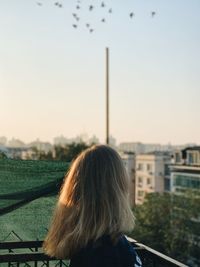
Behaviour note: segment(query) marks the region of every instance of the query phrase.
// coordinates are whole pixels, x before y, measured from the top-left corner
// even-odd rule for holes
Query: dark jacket
[[[70,267],[141,267],[142,265],[141,261],[134,249],[130,243],[123,234],[114,246],[112,242],[108,235],[101,237],[98,241],[94,243],[90,242],[86,247],[82,249],[71,258]]]

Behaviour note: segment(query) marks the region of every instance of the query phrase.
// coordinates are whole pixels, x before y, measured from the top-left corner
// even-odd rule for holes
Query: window
[[[191,164],[193,163],[193,157],[192,153],[188,153],[188,163]]]
[[[143,164],[139,163],[138,166],[138,170],[143,170]]]
[[[143,178],[142,177],[138,177],[138,184],[141,184],[142,186],[143,182]]]
[[[175,163],[181,163],[181,153],[180,152],[176,152],[175,155]]]
[[[169,176],[170,174],[170,168],[168,164],[165,164],[164,167],[164,174]]]
[[[152,164],[147,164],[147,171],[152,171]]]
[[[187,154],[188,165],[189,164],[198,164],[199,162],[199,156],[197,151],[189,151]]]
[[[166,191],[170,191],[170,179],[166,178],[164,180],[164,190]]]
[[[176,174],[178,175],[174,175],[174,180],[173,182],[174,186],[179,187],[195,189],[200,189],[200,177],[189,176],[183,175],[179,174],[181,175]]]
[[[152,178],[147,178],[147,185],[151,185],[151,181],[152,183],[151,179]]]

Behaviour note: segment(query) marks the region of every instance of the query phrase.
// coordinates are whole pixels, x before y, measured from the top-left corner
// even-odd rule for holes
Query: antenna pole
[[[109,145],[109,49],[110,48],[106,47],[106,144]]]

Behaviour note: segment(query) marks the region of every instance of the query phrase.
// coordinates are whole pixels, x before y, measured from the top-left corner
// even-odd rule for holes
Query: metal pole
[[[109,49],[110,48],[106,47],[106,144],[109,145]]]

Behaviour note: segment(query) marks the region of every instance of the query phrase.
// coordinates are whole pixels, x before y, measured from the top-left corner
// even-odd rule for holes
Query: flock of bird
[[[75,6],[76,12],[72,13],[72,15],[75,21],[72,25],[73,28],[76,29],[79,27],[78,23],[80,19],[80,15],[79,17],[78,13],[81,8],[81,0],[77,0]],[[98,7],[103,8],[108,12],[106,13],[111,14],[113,13],[113,9],[109,7],[107,9],[106,5],[107,6],[105,2],[101,2],[99,6]],[[89,31],[91,34],[94,30],[95,29],[91,27],[90,23],[85,23],[85,26]],[[132,11],[131,11],[126,15],[131,19],[133,19],[135,17],[135,13]],[[54,2],[54,5],[58,8],[62,8],[64,7],[62,3],[60,2]],[[91,4],[91,5],[88,6],[88,11],[91,12],[97,7]],[[153,19],[156,14],[156,12],[151,10],[150,15]],[[100,21],[103,23],[107,22],[106,21],[105,17],[102,17]],[[41,2],[36,2],[37,5],[41,7],[44,4]]]

